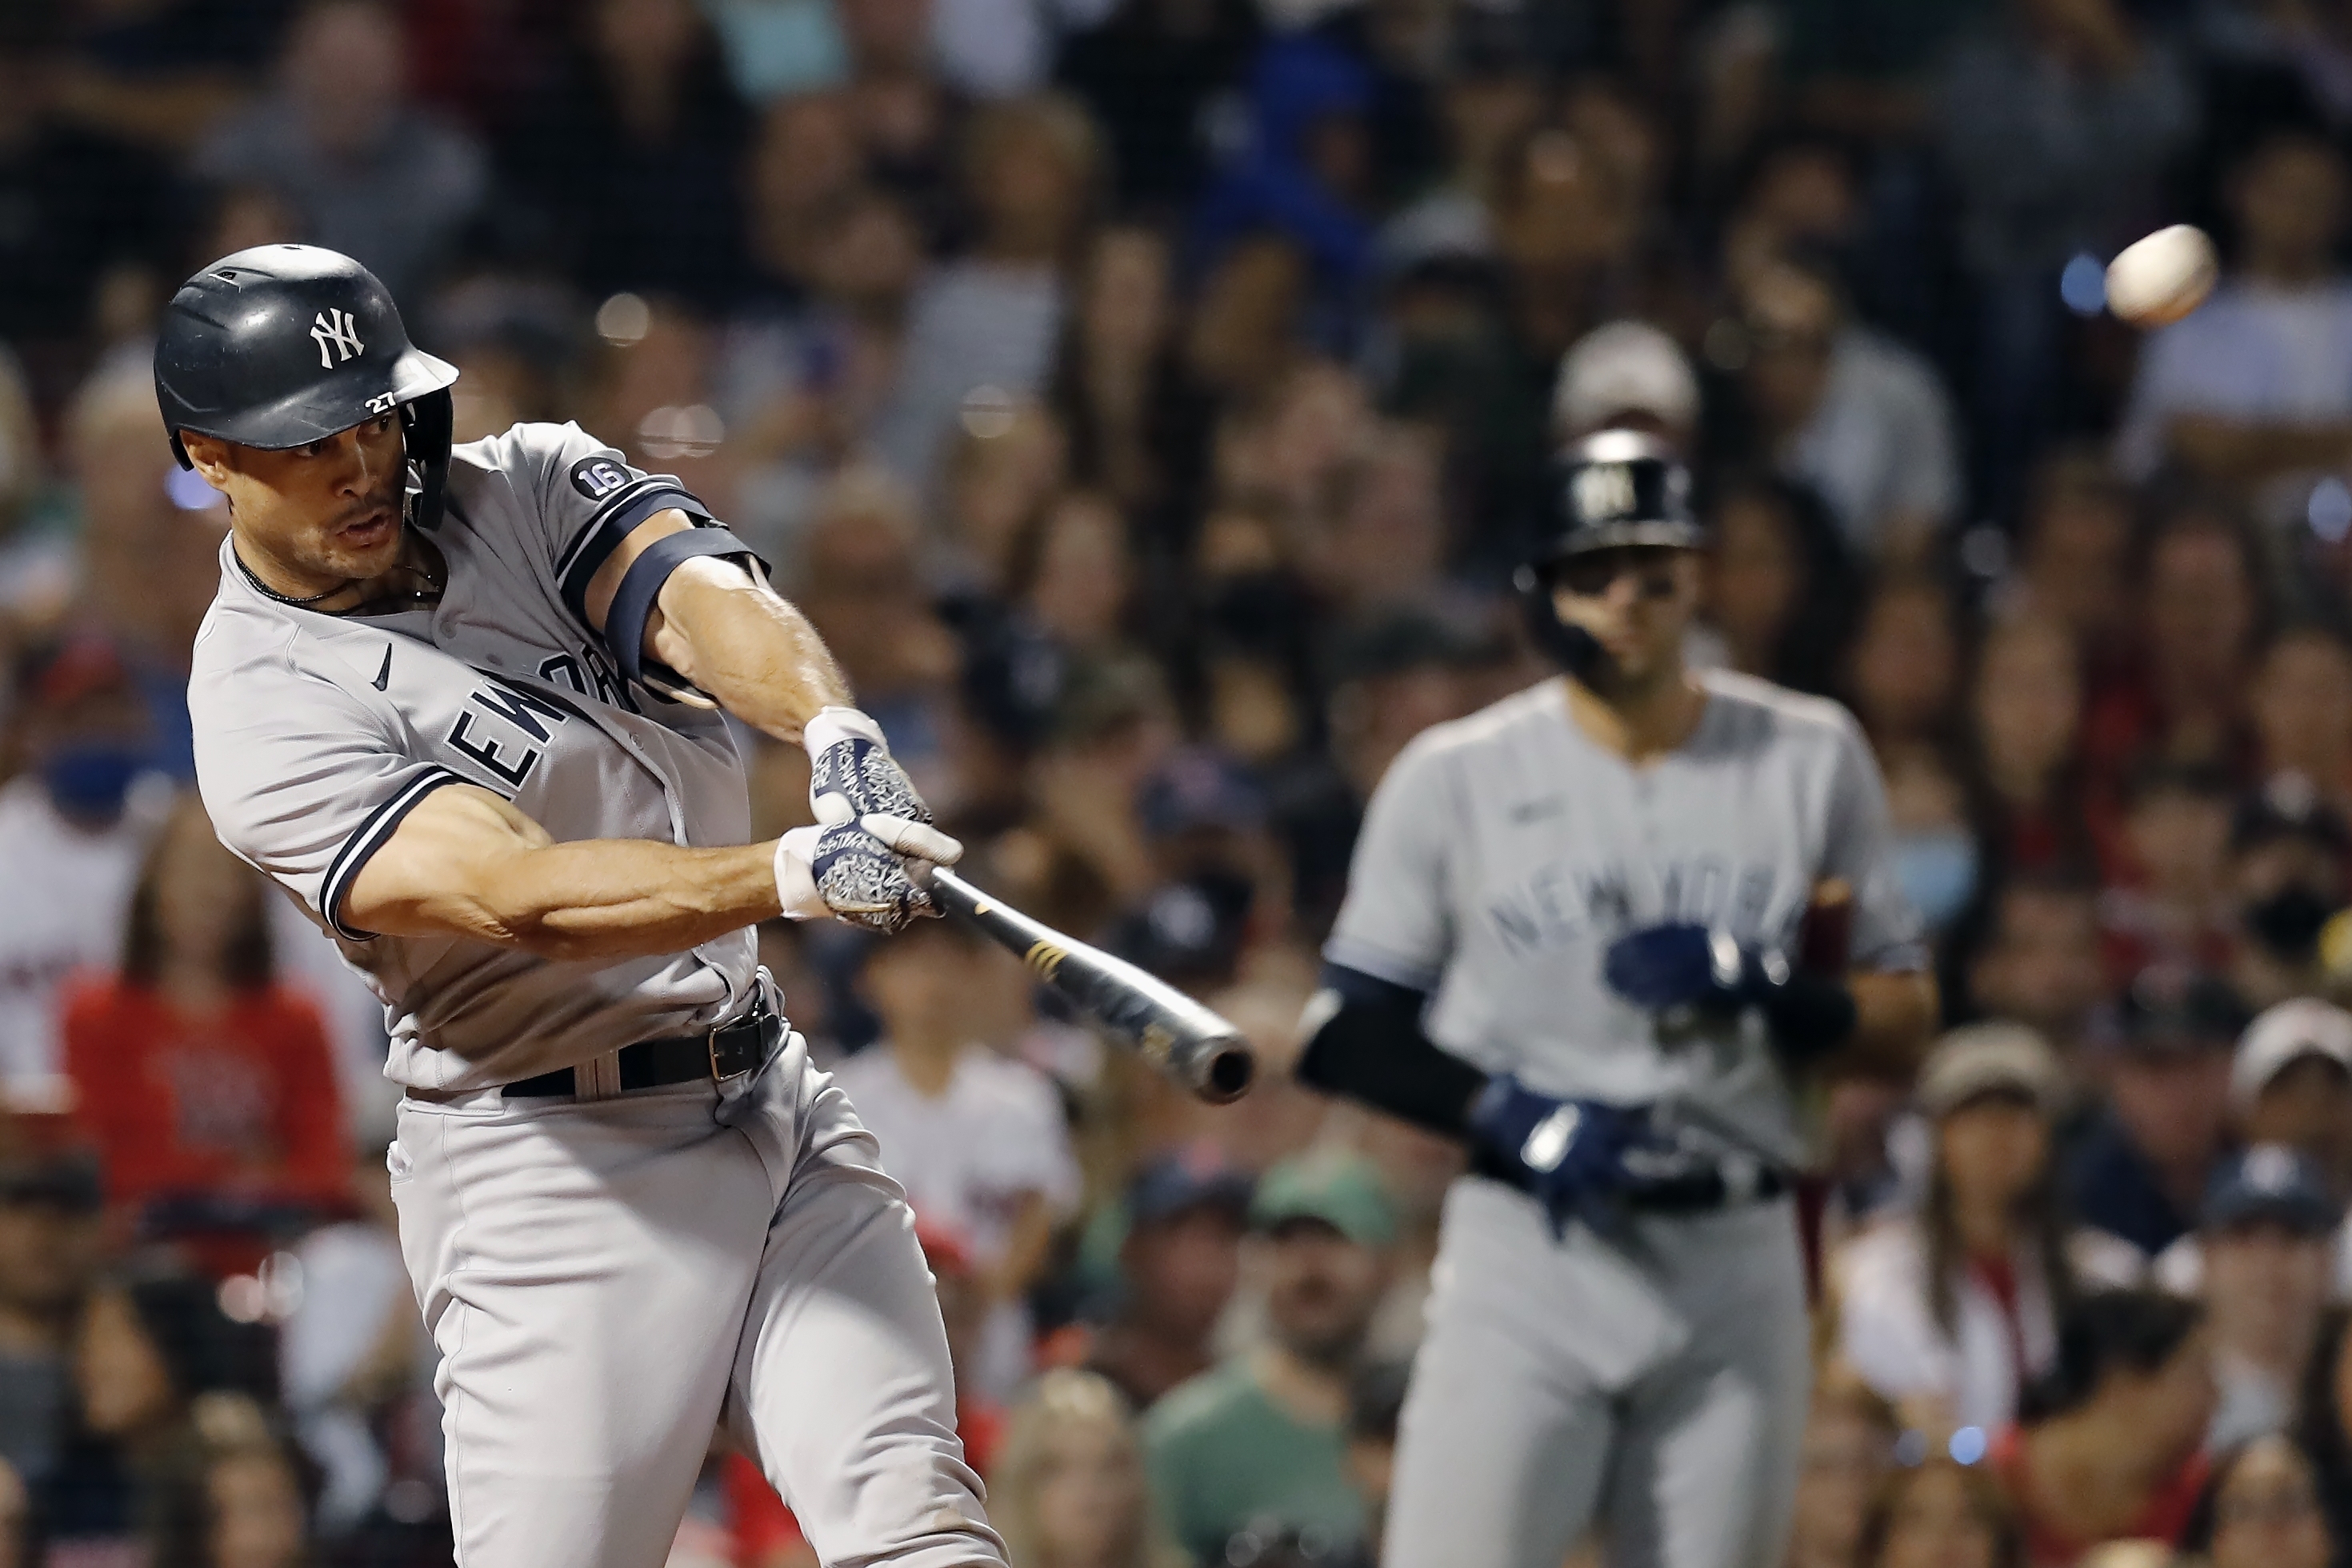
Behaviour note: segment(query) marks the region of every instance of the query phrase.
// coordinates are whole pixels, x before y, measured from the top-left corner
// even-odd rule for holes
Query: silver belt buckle
[[[759,1016],[756,1003],[754,1011],[748,1016],[713,1026],[706,1032],[706,1054],[711,1078],[716,1082],[723,1083],[744,1075],[754,1069],[747,1068],[730,1073],[722,1073],[719,1069],[718,1037],[723,1030],[746,1023],[756,1024]]]

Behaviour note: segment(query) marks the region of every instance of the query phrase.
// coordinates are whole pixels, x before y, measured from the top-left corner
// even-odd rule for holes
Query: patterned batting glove
[[[925,889],[911,876],[900,857],[873,834],[853,823],[795,828],[780,838],[773,865],[783,915],[795,921],[831,917],[887,933],[898,932],[918,918],[940,913]]]
[[[863,711],[845,706],[827,706],[807,722],[803,742],[812,760],[811,805],[820,826],[853,824],[898,854],[938,865],[953,865],[963,853],[960,842],[932,826],[933,816],[901,767],[892,759],[879,724]]]

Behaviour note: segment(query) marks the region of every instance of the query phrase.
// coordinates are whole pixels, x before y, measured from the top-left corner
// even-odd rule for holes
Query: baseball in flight
[[[2116,316],[2139,328],[2152,328],[2170,324],[2195,311],[2210,293],[2218,277],[2218,259],[2210,238],[2195,226],[2175,225],[2147,235],[2116,254],[2105,271],[2107,305]]]

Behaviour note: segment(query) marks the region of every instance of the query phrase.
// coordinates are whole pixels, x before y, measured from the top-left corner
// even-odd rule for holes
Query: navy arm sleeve
[[[1359,1101],[1443,1136],[1466,1140],[1471,1105],[1488,1081],[1486,1074],[1431,1043],[1420,1026],[1426,995],[1420,991],[1336,963],[1327,963],[1306,1020],[1309,1037],[1297,1069],[1297,1078],[1313,1088]]]

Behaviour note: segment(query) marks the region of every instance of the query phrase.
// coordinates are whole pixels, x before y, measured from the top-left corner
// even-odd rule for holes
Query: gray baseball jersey
[[[676,506],[709,526],[705,509],[672,478],[642,473],[573,426],[522,425],[454,450],[445,517],[431,536],[447,562],[446,591],[433,608],[383,615],[326,616],[273,599],[247,577],[225,542],[221,586],[196,639],[189,689],[200,791],[222,842],[291,892],[384,999],[392,1043],[386,1075],[410,1088],[464,1091],[584,1062],[636,1040],[685,1032],[733,1014],[755,984],[754,939],[746,929],[674,955],[620,962],[560,963],[464,939],[381,937],[352,926],[342,902],[357,875],[417,803],[444,784],[470,783],[506,797],[560,841],[629,837],[697,846],[741,845],[751,837],[743,765],[722,717],[624,682],[583,609],[587,584],[624,535],[656,511]]]
[[[1424,731],[1393,763],[1369,806],[1345,903],[1325,952],[1332,962],[1433,994],[1424,1026],[1435,1043],[1487,1071],[1509,1071],[1541,1093],[1644,1104],[1778,1163],[1798,1163],[1806,1152],[1790,1086],[1754,1020],[1662,1020],[1616,995],[1601,978],[1602,954],[1618,935],[1659,923],[1686,921],[1726,929],[1763,950],[1790,948],[1818,879],[1838,876],[1855,889],[1851,958],[1858,969],[1913,969],[1926,963],[1918,927],[1893,877],[1883,785],[1857,726],[1842,707],[1731,673],[1706,672],[1706,706],[1696,731],[1676,750],[1639,768],[1591,741],[1572,721],[1561,680],[1549,679],[1468,718]]]

